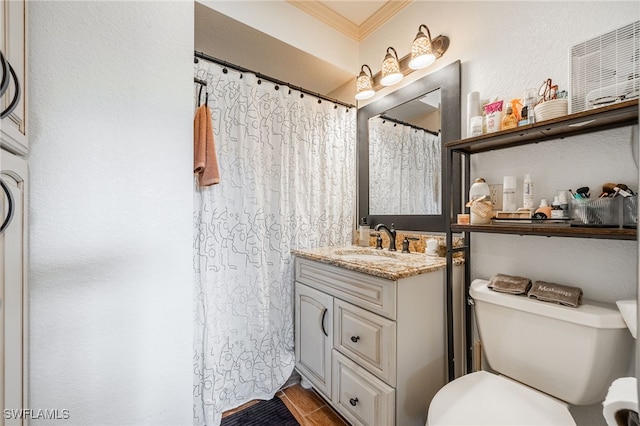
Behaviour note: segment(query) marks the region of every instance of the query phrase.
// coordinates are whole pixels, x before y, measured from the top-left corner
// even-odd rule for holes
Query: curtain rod
[[[219,59],[198,51],[194,51],[196,59],[195,61],[197,64],[197,57],[235,70],[241,72],[254,74],[257,77],[271,82],[275,84],[286,86],[292,89],[317,98],[349,108],[355,108],[353,104],[348,104],[308,90],[274,78],[237,65]]]
[[[431,134],[437,137],[440,133],[440,131],[437,132],[427,129],[416,126],[409,123],[398,120],[392,118],[387,116],[381,115],[380,117],[381,119],[391,121],[391,122],[410,127],[411,128],[419,130],[422,130]]]

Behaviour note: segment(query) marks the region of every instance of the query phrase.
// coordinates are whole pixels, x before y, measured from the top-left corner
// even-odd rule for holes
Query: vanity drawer
[[[389,280],[310,260],[302,258],[296,258],[295,279],[298,281],[347,301],[353,304],[391,319],[396,320],[396,281]]]
[[[333,368],[334,374],[332,400],[338,410],[352,425],[375,426],[391,426],[395,424],[395,390],[334,349],[333,354]]]
[[[334,299],[334,347],[347,356],[392,386],[396,385],[396,323],[390,320],[338,299]]]

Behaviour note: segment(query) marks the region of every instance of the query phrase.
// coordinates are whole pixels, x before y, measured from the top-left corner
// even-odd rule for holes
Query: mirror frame
[[[461,139],[461,104],[460,87],[461,83],[460,64],[458,60],[407,85],[359,109],[357,113],[358,143],[358,210],[357,223],[360,224],[360,218],[365,217],[372,228],[377,224],[384,223],[388,226],[393,222],[396,229],[411,231],[423,231],[446,232],[446,217],[452,212],[461,212],[461,184],[459,179],[449,183],[449,176],[460,176],[461,166],[461,156],[454,156],[452,175],[447,168],[445,142]],[[369,140],[368,119],[383,113],[394,107],[418,98],[429,92],[441,89],[441,162],[441,178],[442,210],[439,215],[369,215]],[[453,191],[444,190],[453,184]],[[453,199],[449,196],[453,193]]]

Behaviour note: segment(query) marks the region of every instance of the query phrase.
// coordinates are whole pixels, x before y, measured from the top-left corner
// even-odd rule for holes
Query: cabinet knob
[[[352,342],[357,343],[360,338],[359,336],[351,336],[351,338],[350,338]]]
[[[356,406],[358,402],[358,398],[351,398],[349,401],[350,405],[354,406],[354,407]]]

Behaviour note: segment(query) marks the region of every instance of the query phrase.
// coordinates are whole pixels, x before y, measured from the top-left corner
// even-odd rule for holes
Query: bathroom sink
[[[392,252],[372,249],[362,248],[364,249],[348,249],[338,250],[334,253],[346,261],[354,261],[377,262],[400,263],[405,261],[404,257],[408,254],[400,254]]]

